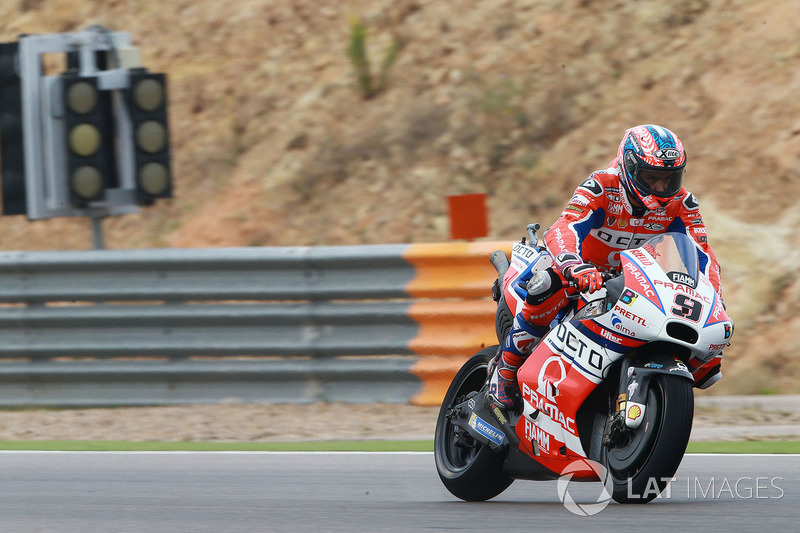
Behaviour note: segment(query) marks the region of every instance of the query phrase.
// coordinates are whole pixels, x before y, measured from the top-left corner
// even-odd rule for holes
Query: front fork
[[[624,358],[620,370],[620,382],[614,414],[609,418],[604,437],[604,445],[613,447],[623,444],[631,434],[639,428],[645,415],[649,390],[652,379],[661,374],[668,375],[677,375],[693,381],[693,377],[684,363],[669,355],[648,353],[645,357],[638,357],[633,354]]]

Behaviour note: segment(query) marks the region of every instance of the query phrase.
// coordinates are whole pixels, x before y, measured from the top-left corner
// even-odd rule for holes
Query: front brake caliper
[[[610,418],[606,428],[605,435],[603,442],[604,446],[612,448],[616,447],[626,440],[626,435],[629,431],[625,423],[625,415],[621,412],[617,412]]]

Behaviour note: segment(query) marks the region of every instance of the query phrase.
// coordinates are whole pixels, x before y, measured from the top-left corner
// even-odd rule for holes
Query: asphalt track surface
[[[0,452],[0,532],[155,531],[174,532],[273,532],[552,531],[620,531],[751,530],[796,531],[800,514],[800,456],[687,455],[667,494],[646,505],[610,505],[594,516],[578,516],[567,510],[558,497],[557,482],[516,481],[506,492],[490,502],[466,503],[452,497],[437,478],[432,453],[186,453]],[[598,483],[568,484],[568,493],[579,505],[596,503],[602,487]]]

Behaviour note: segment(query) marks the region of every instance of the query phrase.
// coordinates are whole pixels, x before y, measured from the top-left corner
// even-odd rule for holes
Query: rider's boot
[[[519,394],[517,383],[517,371],[526,358],[531,353],[548,329],[532,324],[523,318],[521,312],[515,318],[511,329],[505,340],[498,366],[498,385],[495,397],[496,402],[507,411],[513,411],[516,407]]]
[[[519,366],[510,366],[507,361],[515,357],[509,352],[503,352],[498,368],[498,382],[497,391],[495,397],[497,403],[507,411],[511,410],[515,407],[517,394],[516,375]]]

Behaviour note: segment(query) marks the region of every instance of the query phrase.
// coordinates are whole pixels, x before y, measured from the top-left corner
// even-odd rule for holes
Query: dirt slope
[[[579,180],[611,159],[624,129],[635,124],[656,121],[680,133],[690,157],[687,185],[699,198],[710,230],[709,240],[723,264],[726,301],[738,327],[719,392],[800,391],[797,263],[800,177],[800,4],[793,0],[642,0],[635,2],[587,0],[372,0],[341,2],[242,0],[227,8],[209,0],[94,0],[1,0],[0,39],[15,40],[19,33],[79,32],[94,23],[131,33],[149,69],[169,73],[176,199],[104,223],[108,248],[348,244],[445,241],[449,237],[445,196],[471,192],[489,193],[491,239],[516,239],[530,220],[550,224]],[[31,223],[22,217],[0,218],[0,249],[80,249],[92,246],[88,221],[63,219]],[[369,100],[361,98],[345,51],[353,15],[369,26],[368,50],[375,70],[393,38],[403,44],[386,91]]]

